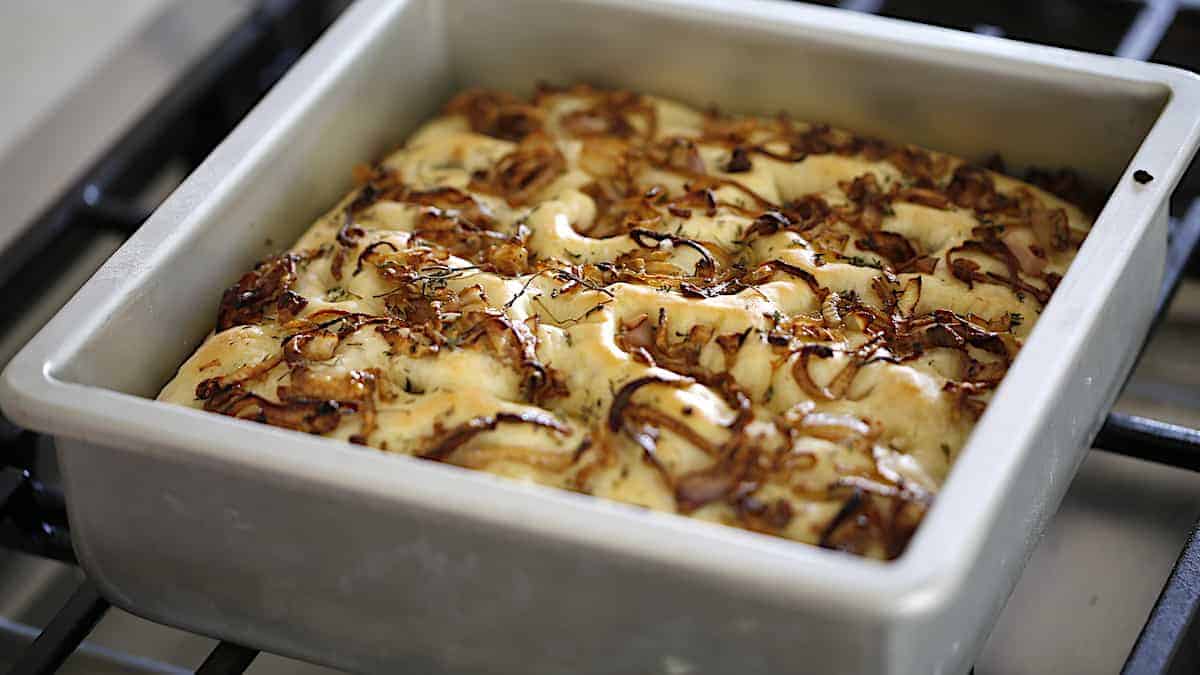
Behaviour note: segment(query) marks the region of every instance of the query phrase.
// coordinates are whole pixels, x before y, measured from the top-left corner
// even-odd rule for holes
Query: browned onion
[[[308,361],[324,361],[332,358],[340,340],[336,333],[322,329],[305,332],[294,335],[285,340],[283,350],[284,357],[289,364],[293,365]]]
[[[879,230],[874,230],[866,233],[864,238],[857,241],[860,247],[878,254],[892,264],[901,265],[917,257],[917,253],[909,241],[904,236],[897,233]]]
[[[938,209],[947,209],[950,205],[950,199],[944,194],[936,190],[928,188],[911,187],[899,190],[896,194],[896,198],[905,201],[911,202]]]
[[[633,349],[649,349],[654,347],[655,337],[655,331],[653,323],[649,321],[648,315],[642,313],[630,323],[622,325],[621,337],[628,348]]]
[[[618,431],[622,428],[625,409],[630,403],[632,397],[640,388],[652,384],[664,384],[676,387],[684,387],[693,383],[692,379],[672,374],[662,374],[649,375],[634,379],[622,386],[614,396],[610,409],[608,419],[608,426],[611,431]]]
[[[265,310],[279,301],[296,281],[296,264],[305,257],[300,254],[289,253],[262,261],[239,279],[238,283],[224,292],[218,313],[217,330],[222,331],[234,326],[252,324],[261,321]]]
[[[551,430],[560,434],[569,433],[569,428],[547,413],[536,411],[523,411],[519,413],[500,412],[493,415],[475,417],[460,425],[441,438],[433,448],[420,454],[421,458],[443,461],[457,449],[480,433],[495,430],[499,424],[526,424]]]
[[[809,435],[826,440],[837,442],[854,441],[871,437],[873,433],[871,426],[859,418],[848,415],[815,411],[807,414],[800,420],[800,428]]]
[[[652,425],[660,429],[668,430],[687,441],[709,455],[715,455],[717,451],[717,446],[687,425],[661,411],[648,406],[631,403],[626,408],[624,414],[627,419]]]
[[[1045,267],[1047,262],[1043,256],[1039,255],[1038,244],[1033,232],[1023,228],[1009,228],[999,237],[1016,259],[1021,271],[1027,274],[1035,276],[1040,275]]]
[[[717,270],[717,263],[708,247],[697,241],[668,233],[662,233],[640,228],[629,231],[629,236],[635,243],[644,248],[657,249],[662,241],[669,241],[673,245],[684,246],[690,248],[698,253],[701,259],[696,264],[694,274],[696,276],[711,274]]]
[[[1030,223],[1038,244],[1045,250],[1065,251],[1069,246],[1071,240],[1066,212],[1062,208],[1052,209],[1036,208],[1030,215]]]
[[[736,483],[735,476],[720,465],[692,472],[679,477],[675,483],[675,497],[682,513],[689,513],[707,504],[725,497],[732,491]]]

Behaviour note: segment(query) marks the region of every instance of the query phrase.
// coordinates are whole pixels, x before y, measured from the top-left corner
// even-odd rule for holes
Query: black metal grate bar
[[[196,675],[237,675],[244,672],[256,658],[259,652],[233,643],[221,641],[196,671]]]
[[[1139,637],[1122,670],[1123,675],[1180,675],[1200,672],[1200,642],[1197,638],[1196,620],[1200,604],[1200,524],[1193,531]]]
[[[10,671],[8,675],[41,675],[54,673],[91,631],[110,606],[91,582],[85,579],[66,604],[43,630]]]
[[[874,14],[878,13],[882,8],[883,4],[883,0],[843,0],[837,4],[840,8],[852,11]]]
[[[15,550],[72,564],[77,562],[70,542],[64,501],[61,491],[33,478],[28,470],[16,468],[0,469],[0,545]]]
[[[1111,412],[1095,442],[1096,447],[1108,451],[1200,472],[1200,431],[1185,427],[1142,417]]]
[[[1200,243],[1200,199],[1195,199],[1181,220],[1175,221],[1175,226],[1171,228],[1163,284],[1163,298],[1156,315],[1154,325],[1158,325],[1168,307],[1186,272],[1190,259],[1194,257]]]
[[[1108,451],[1200,472],[1200,432],[1180,426],[1134,416],[1110,413],[1093,443],[1094,447]],[[1200,245],[1200,199],[1196,199],[1183,219],[1172,223],[1160,298],[1152,325],[1152,330],[1160,324],[1181,282],[1189,260]],[[1148,338],[1142,346],[1143,352],[1149,342]]]

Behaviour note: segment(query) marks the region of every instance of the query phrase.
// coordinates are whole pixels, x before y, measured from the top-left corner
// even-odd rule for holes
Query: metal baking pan
[[[76,549],[85,569],[115,604],[152,620],[355,671],[479,673],[953,673],[967,670],[1113,399],[1148,325],[1164,262],[1168,197],[1197,146],[1200,79],[1182,71],[792,4],[695,0],[523,0],[516,2],[365,0],[357,3],[7,368],[0,398],[11,419],[57,437]],[[779,111],[976,158],[1001,150],[1012,165],[1073,166],[1112,193],[1089,238],[999,390],[906,553],[889,564],[727,528],[154,402],[151,398],[210,329],[219,294],[259,257],[283,248],[348,187],[351,166],[391,148],[460,87],[479,84],[527,91],[535,79],[615,85],[747,113]],[[1147,185],[1131,180],[1134,168],[1155,176]]]

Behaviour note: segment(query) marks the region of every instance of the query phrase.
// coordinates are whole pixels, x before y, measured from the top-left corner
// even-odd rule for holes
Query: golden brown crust
[[[582,87],[541,89],[532,100],[481,90],[466,91],[381,165],[355,170],[361,186],[312,227],[287,254],[260,263],[222,297],[216,330],[159,396],[166,401],[637,504],[875,557],[893,558],[901,554],[975,422],[1087,233],[1090,221],[1079,209],[1040,189],[946,155],[789,120],[699,113],[662,99]],[[1066,195],[1079,189],[1067,174],[1038,174],[1040,183]]]

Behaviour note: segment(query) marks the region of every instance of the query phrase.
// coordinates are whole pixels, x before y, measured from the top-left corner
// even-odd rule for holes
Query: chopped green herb
[[[868,267],[876,269],[882,269],[882,265],[878,262],[869,260],[860,256],[849,256],[844,258],[844,261],[852,265],[860,267]]]
[[[352,296],[356,298],[360,297],[339,286],[334,286],[325,293],[326,301],[331,302],[340,302],[345,300]]]

